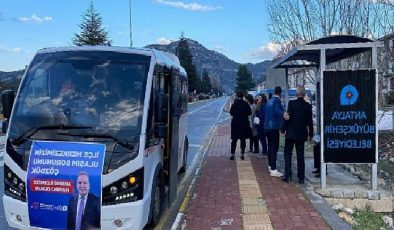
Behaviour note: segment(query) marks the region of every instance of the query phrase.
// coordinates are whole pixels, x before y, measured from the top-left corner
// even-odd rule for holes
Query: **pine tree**
[[[236,90],[243,90],[246,92],[252,89],[255,85],[254,81],[253,81],[251,72],[248,70],[246,65],[240,65],[237,73],[236,84]]]
[[[217,77],[213,76],[211,79],[212,87],[212,92],[216,95],[222,94],[224,90],[223,89],[222,84],[221,86],[220,79]]]
[[[204,70],[202,79],[201,90],[202,93],[206,93],[207,94],[211,92],[212,88],[212,84],[207,71],[206,70],[205,68]]]
[[[87,45],[93,46],[97,45],[101,45],[110,46],[112,42],[107,38],[108,34],[102,26],[102,19],[99,13],[95,10],[92,0],[89,7],[86,11],[83,16],[83,21],[79,26],[81,30],[80,34],[75,34],[75,38],[73,40],[73,44],[78,46]]]
[[[193,63],[191,51],[190,51],[187,39],[182,34],[177,46],[176,50],[176,54],[178,57],[180,61],[181,66],[184,68],[188,76],[188,86],[189,92],[200,92],[201,81],[197,73],[195,65]]]

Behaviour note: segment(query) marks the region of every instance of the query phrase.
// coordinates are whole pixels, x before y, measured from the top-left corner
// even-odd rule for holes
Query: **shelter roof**
[[[349,35],[336,35],[321,38],[295,48],[290,51],[284,56],[278,59],[274,63],[270,68],[289,68],[312,67],[318,67],[320,63],[320,53],[321,49],[326,49],[326,63],[329,64],[364,52],[369,50],[373,46],[373,42],[371,39],[365,38]]]

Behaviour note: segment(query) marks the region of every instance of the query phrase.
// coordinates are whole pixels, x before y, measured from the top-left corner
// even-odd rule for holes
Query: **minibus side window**
[[[146,134],[146,148],[155,145],[159,144],[160,140],[159,138],[155,138],[154,135],[154,114],[155,102],[157,98],[157,93],[159,92],[163,92],[164,90],[164,74],[162,70],[163,69],[158,66],[156,66],[154,72],[151,92],[149,104]]]

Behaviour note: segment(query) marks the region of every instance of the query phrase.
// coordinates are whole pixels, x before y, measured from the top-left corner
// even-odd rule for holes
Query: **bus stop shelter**
[[[371,113],[374,122],[374,126],[373,130],[374,140],[367,140],[374,144],[370,151],[374,159],[368,162],[371,167],[371,183],[372,189],[377,189],[377,172],[378,150],[377,151],[378,139],[377,124],[376,113],[378,109],[378,83],[377,48],[381,46],[381,42],[376,42],[369,39],[348,35],[339,35],[334,36],[324,37],[310,42],[304,45],[299,46],[291,50],[284,56],[276,60],[270,68],[275,69],[285,69],[286,84],[288,87],[288,81],[289,69],[310,68],[314,68],[318,69],[315,81],[317,95],[316,100],[317,114],[317,134],[320,134],[321,184],[322,189],[326,188],[326,165],[333,162],[326,162],[324,153],[325,149],[324,126],[323,126],[325,116],[333,116],[324,112],[328,102],[328,98],[325,98],[324,83],[330,83],[342,78],[333,78],[326,77],[325,81],[323,80],[325,75],[327,75],[327,67],[331,64],[366,52],[368,66],[363,69],[368,70],[374,81],[375,88],[373,88],[374,92],[373,103],[375,114]],[[330,69],[334,71],[328,75],[334,76],[344,74],[337,69]],[[353,162],[334,162],[337,163],[367,163],[367,161],[359,162],[356,160]],[[347,68],[346,71],[354,71],[354,68]],[[362,86],[367,89],[370,86]],[[359,114],[366,115],[362,111]]]

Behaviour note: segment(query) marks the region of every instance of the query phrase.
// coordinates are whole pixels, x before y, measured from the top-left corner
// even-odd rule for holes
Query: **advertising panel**
[[[52,229],[81,229],[100,228],[101,206],[102,176],[103,162],[105,151],[105,145],[93,143],[61,142],[41,141],[34,141],[32,145],[29,162],[27,176],[27,195],[29,214],[30,226],[34,227]]]
[[[375,137],[376,133],[376,97],[375,70],[357,70],[355,71],[325,71],[323,78],[323,106],[324,112],[323,116],[324,150],[324,162],[331,163],[376,163],[376,141]]]

